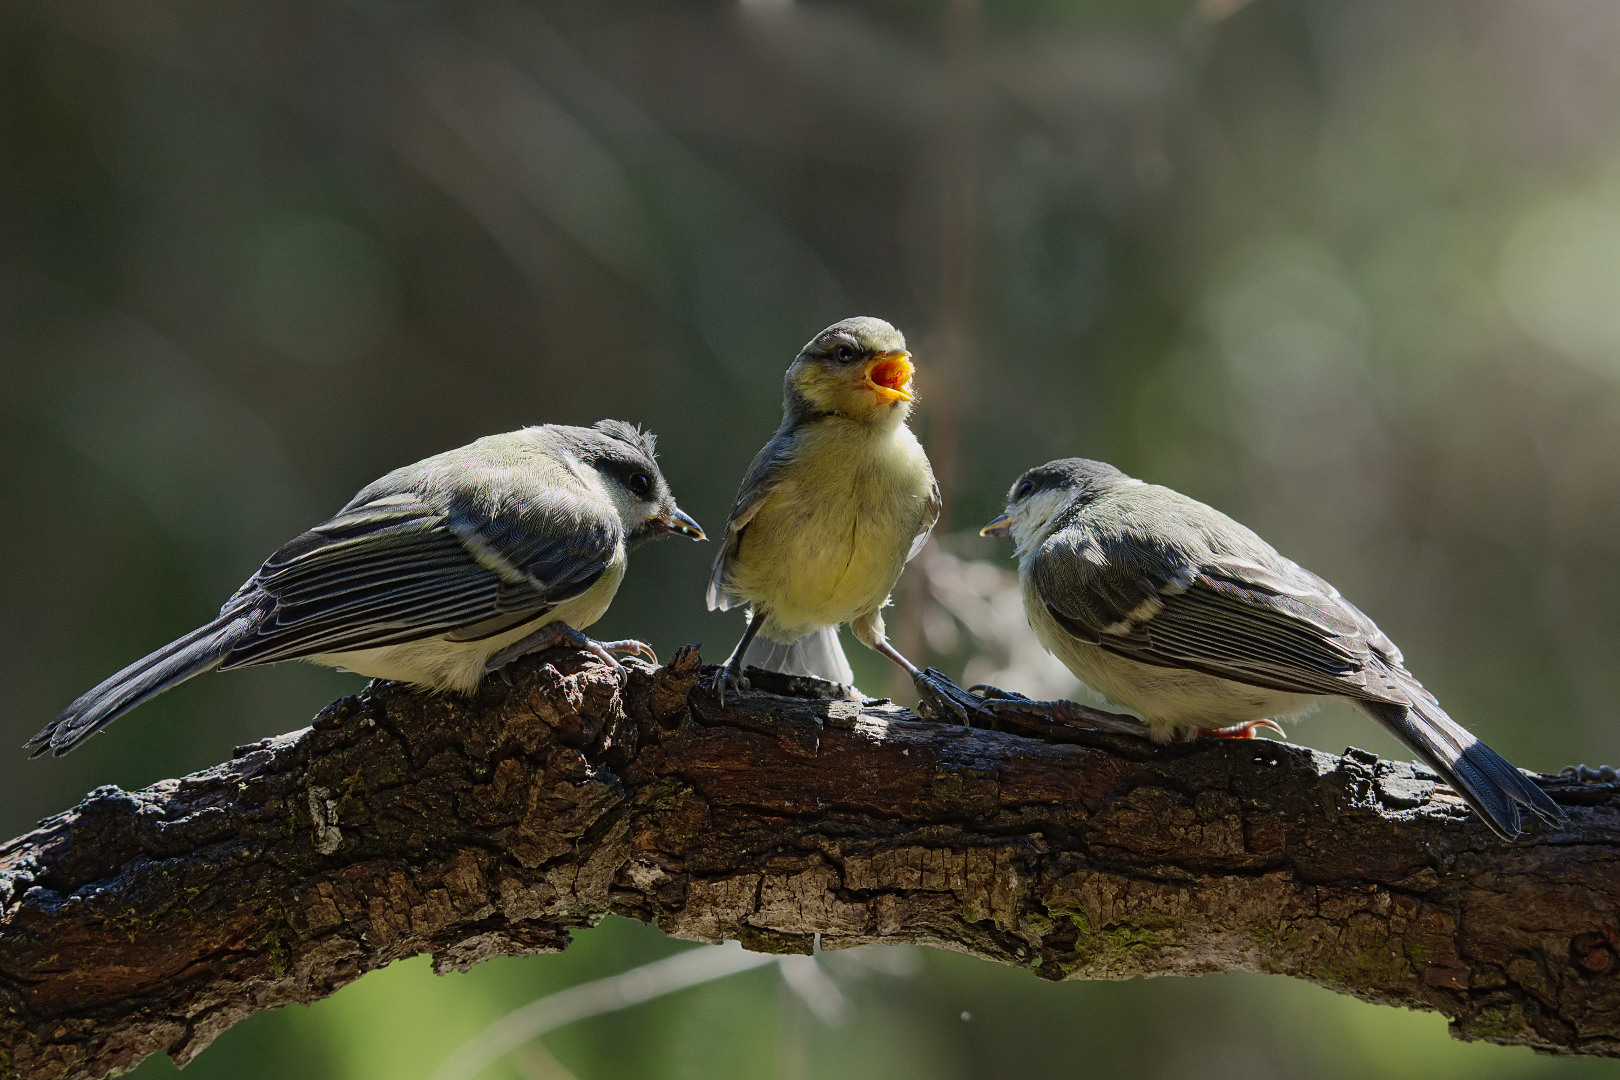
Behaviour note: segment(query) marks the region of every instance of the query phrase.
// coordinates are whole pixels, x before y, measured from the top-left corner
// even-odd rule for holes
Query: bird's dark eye
[[[854,360],[856,355],[855,349],[851,346],[847,344],[841,344],[835,348],[833,355],[836,359],[842,362],[849,362]]]
[[[1021,499],[1026,497],[1032,493],[1034,488],[1033,481],[1026,480],[1019,485],[1015,494],[1015,499]]]
[[[638,473],[631,476],[627,483],[629,490],[639,498],[645,498],[650,494],[652,483],[650,477],[643,473]]]

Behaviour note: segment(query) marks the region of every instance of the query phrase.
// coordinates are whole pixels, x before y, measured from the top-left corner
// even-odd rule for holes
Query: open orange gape
[[[911,380],[914,369],[909,352],[896,350],[878,354],[870,362],[866,371],[866,379],[875,393],[889,401],[912,401],[914,397],[911,387]]]

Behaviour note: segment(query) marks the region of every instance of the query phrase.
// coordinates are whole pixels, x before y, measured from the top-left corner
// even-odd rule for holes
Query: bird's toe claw
[[[618,654],[641,657],[655,666],[658,665],[658,655],[646,641],[639,641],[626,637],[624,641],[592,641],[587,647],[615,670],[624,671],[624,664],[620,664]]]
[[[1023,714],[1029,711],[1027,705],[1037,704],[1028,699],[1016,697],[994,697],[986,696],[983,701],[981,707],[983,711],[995,717],[1017,714]]]
[[[1219,728],[1199,728],[1193,734],[1193,738],[1206,737],[1222,739],[1248,739],[1257,738],[1259,729],[1268,729],[1274,731],[1279,737],[1286,738],[1286,732],[1272,719],[1261,719]]]
[[[486,674],[495,672],[523,656],[543,652],[555,648],[574,648],[590,652],[620,675],[625,675],[625,669],[614,653],[637,653],[652,657],[656,664],[656,656],[645,643],[631,640],[607,642],[600,642],[561,622],[552,622],[496,653],[487,661],[485,669]]]
[[[960,687],[936,668],[930,667],[913,674],[913,682],[919,696],[918,712],[926,719],[938,722],[954,722],[971,727],[972,718],[983,710],[984,701]]]
[[[622,675],[626,673],[623,665],[611,649],[610,644],[588,639],[583,648],[598,658],[618,674]]]
[[[724,705],[726,696],[728,693],[740,693],[750,689],[749,681],[743,675],[740,670],[727,666],[721,668],[715,677],[714,688],[720,704]]]
[[[656,653],[651,646],[641,641],[633,639],[617,640],[596,643],[600,648],[598,655],[622,654],[628,656],[637,656],[646,660],[656,666],[659,661]]]

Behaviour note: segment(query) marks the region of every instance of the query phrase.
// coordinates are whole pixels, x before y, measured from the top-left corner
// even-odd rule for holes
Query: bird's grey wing
[[[940,516],[942,509],[942,498],[940,488],[936,478],[932,484],[930,495],[924,507],[924,514],[919,530],[913,539],[906,558],[907,563],[917,556],[926,544]]]
[[[615,515],[571,492],[557,491],[545,495],[546,506],[490,513],[455,504],[442,507],[409,493],[386,495],[352,507],[279,548],[227,606],[251,602],[269,605],[257,631],[231,650],[221,667],[227,668],[398,643],[444,634],[459,640],[477,640],[516,626],[585,591],[602,576],[619,545],[621,530]],[[539,527],[542,521],[569,522],[567,529]]]
[[[1341,596],[1336,588],[1324,579],[1305,568],[1280,556],[1275,557],[1285,565],[1282,572],[1289,579],[1295,582],[1295,588],[1309,588],[1313,586],[1322,594],[1335,600],[1343,611],[1356,622],[1371,649],[1396,665],[1404,664],[1404,657],[1394,642],[1378,628],[1376,624],[1355,605]]]
[[[728,518],[724,538],[715,559],[706,593],[706,601],[708,610],[728,610],[741,600],[728,591],[724,582],[740,547],[744,531],[774,487],[780,482],[782,471],[792,458],[794,443],[788,434],[779,432],[759,451],[746,474]]]
[[[1502,835],[1510,838],[1522,831],[1520,807],[1555,825],[1565,819],[1562,810],[1514,767],[1450,718],[1426,689],[1402,667],[1399,653],[1377,627],[1324,580],[1268,550],[1255,559],[1217,554],[1179,562],[1175,552],[1137,546],[1076,544],[1055,558],[1036,560],[1037,588],[1060,624],[1077,637],[1144,663],[1195,670],[1237,682],[1302,694],[1341,695],[1354,699],[1383,727],[1427,762]]]
[[[1082,540],[1041,551],[1034,564],[1036,589],[1058,623],[1078,638],[1143,663],[1194,670],[1238,682],[1302,694],[1342,695],[1377,700],[1401,700],[1404,694],[1385,665],[1373,662],[1375,652],[1399,664],[1393,645],[1360,611],[1343,600],[1330,584],[1278,556],[1263,563],[1215,554],[1192,562],[1173,549]]]

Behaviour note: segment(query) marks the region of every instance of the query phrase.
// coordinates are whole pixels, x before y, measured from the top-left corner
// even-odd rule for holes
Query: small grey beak
[[[999,515],[983,526],[978,533],[982,536],[1010,537],[1011,518],[1004,513]]]
[[[702,541],[707,539],[705,531],[694,519],[676,507],[668,513],[655,516],[652,521],[655,526],[664,531],[689,537],[695,540]]]

